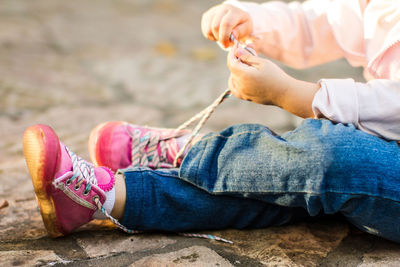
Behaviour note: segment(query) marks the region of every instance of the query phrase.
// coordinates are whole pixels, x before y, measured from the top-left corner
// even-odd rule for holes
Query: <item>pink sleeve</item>
[[[262,4],[258,4],[249,2],[240,2],[233,0],[229,0],[224,3],[233,5],[249,13],[253,22],[253,36],[257,51],[267,56],[278,60],[293,67],[299,68],[303,68],[337,59],[344,56],[340,47],[336,42],[332,28],[328,20],[327,12],[332,4],[330,0],[310,0],[303,3],[293,2],[289,4],[273,1]]]
[[[328,79],[320,81],[321,89],[315,94],[312,106],[314,113],[316,117],[324,117],[336,122],[347,123],[351,123],[361,130],[377,136],[383,137],[389,140],[400,140],[400,65],[399,61],[400,49],[400,42],[397,43],[382,51],[377,64],[373,68],[375,77],[380,77],[367,83],[357,83],[350,79],[342,80],[330,80]]]
[[[371,134],[390,140],[400,140],[400,81],[379,79],[373,80],[367,83],[358,83],[351,79],[324,79],[320,81],[321,88],[315,95],[312,106],[314,113],[317,118],[326,118],[336,122],[353,124],[359,129]]]

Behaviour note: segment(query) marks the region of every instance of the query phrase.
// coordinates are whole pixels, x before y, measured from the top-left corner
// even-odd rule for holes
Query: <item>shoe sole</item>
[[[60,229],[55,206],[54,201],[51,195],[52,185],[56,171],[57,165],[60,155],[60,142],[55,132],[49,127],[45,125],[36,125],[28,128],[25,132],[23,138],[23,148],[24,154],[31,178],[42,218],[46,229],[49,235],[54,238],[64,235]]]
[[[89,152],[90,158],[92,162],[95,166],[102,166],[109,167],[106,161],[105,161],[101,158],[101,154],[99,150],[100,148],[99,142],[100,138],[106,135],[110,137],[113,135],[113,130],[118,126],[124,124],[126,124],[126,122],[121,121],[118,121],[114,122],[106,122],[101,124],[96,127],[91,131],[88,144],[89,146]],[[110,145],[108,144],[101,144],[104,145]],[[109,141],[112,138],[108,138]]]

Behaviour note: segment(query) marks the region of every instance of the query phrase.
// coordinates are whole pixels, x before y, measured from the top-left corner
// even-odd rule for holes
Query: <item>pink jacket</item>
[[[254,43],[258,51],[269,57],[276,59],[293,67],[303,68],[345,57],[354,66],[363,66],[365,78],[370,82],[360,83],[350,79],[323,79],[319,81],[321,88],[315,95],[312,107],[316,118],[324,117],[336,122],[351,123],[363,131],[391,140],[400,140],[400,0],[310,0],[303,3],[293,2],[289,4],[274,1],[260,4],[230,0],[226,2],[247,11],[253,20],[253,31],[252,35],[255,39]]]

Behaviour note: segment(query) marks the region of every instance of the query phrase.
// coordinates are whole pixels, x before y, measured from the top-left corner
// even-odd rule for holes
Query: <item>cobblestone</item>
[[[164,236],[150,236],[137,235],[131,236],[123,234],[124,235],[117,235],[113,232],[94,232],[89,236],[81,237],[77,237],[77,242],[82,248],[86,253],[91,258],[110,255],[124,252],[128,252],[133,253],[138,251],[142,251],[164,247],[171,244],[177,242]]]
[[[34,265],[75,266],[160,266],[211,266],[347,266],[400,265],[399,245],[358,231],[347,223],[339,220],[329,220],[249,231],[227,230],[210,233],[235,241],[233,245],[198,239],[191,239],[170,235],[152,234],[136,236],[128,236],[116,230],[107,222],[95,221],[69,236],[52,240],[46,235],[22,154],[21,140],[24,129],[30,125],[38,123],[50,124],[69,147],[83,157],[88,159],[87,142],[90,130],[99,123],[108,120],[124,120],[139,124],[166,127],[175,127],[206,106],[226,88],[229,74],[225,64],[226,53],[200,35],[200,22],[202,12],[220,1],[136,0],[83,0],[79,1],[25,0],[2,0],[0,10],[0,260],[2,266],[30,266]],[[292,129],[302,121],[278,108],[257,105],[232,98],[221,106],[206,125],[204,131],[219,130],[234,123],[263,123],[279,133]],[[323,77],[353,77],[357,80],[362,80],[361,70],[350,66],[342,60],[301,71],[282,66],[290,75],[314,82]]]
[[[140,260],[133,263],[130,267],[156,267],[160,266],[173,267],[171,266],[182,267],[188,266],[199,267],[214,266],[227,267],[234,266],[212,250],[208,248],[200,246],[195,246],[168,253],[162,254],[157,254],[143,258]]]
[[[2,266],[37,266],[57,263],[62,261],[53,251],[49,250],[21,250],[17,251],[0,251],[0,261],[2,264]]]

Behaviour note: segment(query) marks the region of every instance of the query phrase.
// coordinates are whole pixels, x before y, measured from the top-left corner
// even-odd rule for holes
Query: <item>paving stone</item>
[[[400,266],[400,249],[395,250],[391,249],[387,249],[385,250],[375,251],[370,253],[364,254],[363,258],[363,262],[358,266],[360,267],[371,267],[378,266],[395,267]]]
[[[48,235],[45,229],[40,215],[37,209],[37,205],[35,200],[29,197],[27,200],[20,198],[15,201],[11,201],[8,207],[0,210],[0,240],[5,241],[12,241],[33,239],[37,239]]]
[[[182,267],[191,266],[195,267],[218,266],[223,267],[234,266],[225,259],[209,248],[201,246],[193,246],[191,247],[172,252],[163,254],[156,254],[144,258],[135,262],[130,266],[135,267],[155,267],[162,266],[169,267],[167,266]]]
[[[341,243],[342,239],[348,234],[348,228],[347,224],[338,222],[327,222],[304,224],[298,224],[279,227],[271,227],[266,229],[254,230],[230,230],[212,233],[235,242],[233,244],[225,247],[234,253],[256,259],[268,266],[282,265],[295,266],[317,266],[322,259],[331,251]]]
[[[389,267],[400,266],[400,249],[399,245],[382,239],[377,239],[372,249],[362,255],[362,263],[359,264],[360,267],[387,266]]]
[[[59,257],[51,250],[20,250],[18,251],[0,251],[0,262],[2,266],[47,266],[64,261]]]
[[[112,231],[113,232],[91,232],[90,235],[82,236],[78,236],[76,239],[78,244],[87,254],[91,258],[119,253],[124,252],[131,252],[129,253],[139,252],[152,249],[162,248],[168,245],[171,245],[177,241],[170,239],[165,236],[155,235],[128,235]]]

